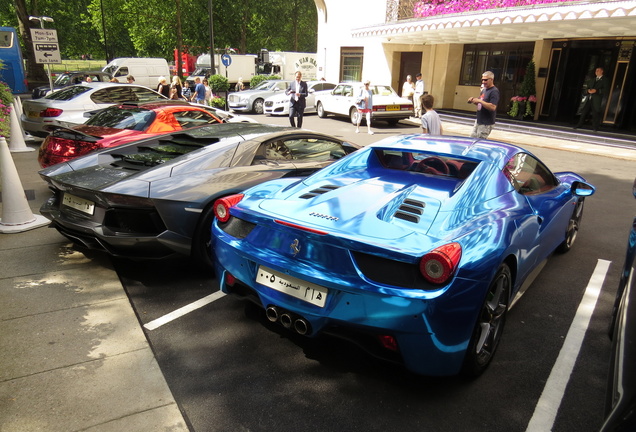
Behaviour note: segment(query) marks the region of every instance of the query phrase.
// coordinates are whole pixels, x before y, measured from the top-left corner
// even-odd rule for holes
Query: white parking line
[[[208,304],[226,295],[222,291],[218,291],[205,297],[190,304],[180,308],[172,312],[154,320],[144,325],[147,330],[154,330],[163,325],[183,316]]]
[[[568,382],[578,355],[599,295],[611,261],[599,260],[587,287],[567,335],[565,341],[535,409],[534,413],[525,432],[544,432],[551,431]]]

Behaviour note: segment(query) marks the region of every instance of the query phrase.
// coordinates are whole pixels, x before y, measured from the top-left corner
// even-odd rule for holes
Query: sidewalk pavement
[[[496,124],[488,138],[492,140],[508,142],[523,147],[532,146],[588,154],[592,154],[616,159],[629,160],[636,160],[636,140],[634,143],[634,148],[628,149],[603,145],[595,145],[576,141],[576,134],[573,134],[573,140],[515,132],[508,129],[505,130],[499,129]],[[443,121],[444,135],[448,135],[469,136],[472,130],[472,126],[447,121]],[[413,125],[422,125],[418,119],[412,117],[406,121]],[[530,126],[523,126],[527,128]]]
[[[119,432],[154,431],[189,431],[186,423],[173,397],[124,290],[106,255],[77,252],[63,236],[46,226],[21,233],[0,235],[0,432],[61,431]],[[37,152],[11,153],[32,212],[39,215],[39,207],[51,194],[38,175]]]
[[[57,231],[44,227],[17,234],[0,234],[0,368],[0,432],[61,431],[117,432],[156,431],[187,431],[188,427],[169,389],[121,283],[104,254],[79,253]],[[523,145],[537,146],[588,153],[616,158],[636,160],[636,150],[625,150],[498,130],[494,129],[491,138]],[[38,215],[40,206],[50,194],[44,182],[37,174],[36,151],[12,154],[32,212]],[[470,135],[470,126],[444,122],[446,135]]]

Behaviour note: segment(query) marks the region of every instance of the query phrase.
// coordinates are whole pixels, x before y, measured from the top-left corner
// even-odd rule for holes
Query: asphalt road
[[[582,229],[572,251],[564,255],[553,256],[525,295],[509,312],[502,342],[490,368],[479,378],[468,382],[459,378],[435,378],[415,376],[398,367],[377,361],[350,344],[332,339],[310,339],[293,335],[266,321],[262,313],[233,298],[213,294],[219,290],[214,275],[201,271],[184,259],[158,263],[115,260],[115,265],[173,393],[193,431],[438,431],[535,431],[576,432],[597,431],[602,423],[610,344],[606,332],[634,208],[631,187],[635,176],[634,162],[563,150],[524,145],[555,171],[576,171],[597,187],[597,193],[586,200]],[[378,123],[375,135],[357,134],[346,120],[305,116],[305,128],[326,132],[364,145],[397,133],[417,132],[419,128],[400,123],[395,129]],[[194,309],[166,322],[156,320],[194,303]],[[263,123],[287,124],[287,119],[261,116],[253,116]]]

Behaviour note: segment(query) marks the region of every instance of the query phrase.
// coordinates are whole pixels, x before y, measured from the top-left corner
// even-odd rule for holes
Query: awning
[[[636,39],[636,1],[612,1],[589,3],[562,3],[544,4],[527,7],[517,7],[423,18],[416,18],[353,29],[351,34],[355,38],[383,38],[385,43],[396,44],[439,44],[532,41],[548,39],[598,38],[620,37]]]

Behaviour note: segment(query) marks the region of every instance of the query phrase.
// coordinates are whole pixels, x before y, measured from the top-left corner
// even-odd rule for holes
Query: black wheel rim
[[[479,336],[475,345],[475,351],[479,363],[484,364],[492,357],[500,339],[507,309],[510,289],[510,278],[508,272],[500,272],[491,285],[479,319]]]

